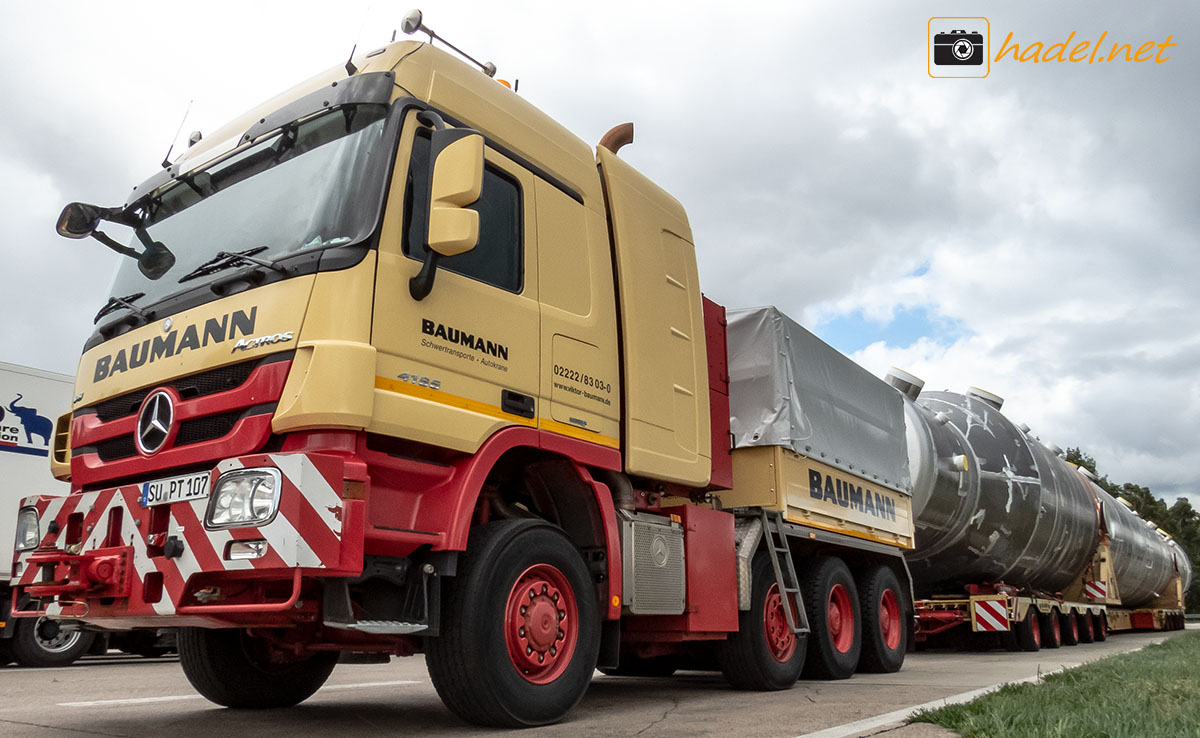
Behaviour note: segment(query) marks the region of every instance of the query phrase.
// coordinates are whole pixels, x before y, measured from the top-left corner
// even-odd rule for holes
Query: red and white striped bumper
[[[317,454],[281,453],[252,455],[221,461],[212,472],[210,493],[223,473],[246,468],[277,467],[282,482],[278,514],[267,525],[209,531],[203,523],[210,497],[143,508],[140,483],[62,497],[29,497],[22,504],[38,508],[41,541],[37,549],[18,554],[14,568],[14,605],[24,593],[47,604],[44,612],[101,624],[116,619],[124,626],[181,625],[179,617],[219,621],[231,611],[243,615],[255,612],[254,601],[223,608],[210,583],[262,579],[293,580],[298,595],[301,569],[316,575],[343,576],[358,574],[362,567],[363,502],[342,499],[343,461],[339,457]],[[229,548],[236,541],[266,541],[264,553],[257,558],[233,560]],[[261,611],[280,611],[280,602],[263,602]],[[198,576],[208,586],[197,597],[196,584]]]

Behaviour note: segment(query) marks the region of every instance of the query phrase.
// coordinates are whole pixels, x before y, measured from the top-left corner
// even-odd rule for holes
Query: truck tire
[[[1060,614],[1057,608],[1053,608],[1049,614],[1039,614],[1039,620],[1041,631],[1041,644],[1043,648],[1052,649],[1058,649],[1062,644],[1062,622]]]
[[[1021,651],[1030,652],[1038,652],[1041,647],[1041,628],[1036,608],[1030,607],[1023,620],[1013,624],[1017,643]]]
[[[739,629],[718,646],[718,659],[723,675],[734,688],[747,690],[770,691],[789,689],[796,683],[805,661],[806,635],[792,633],[787,622],[787,614],[783,608],[789,606],[778,586],[768,552],[760,551],[752,562],[751,573],[751,609],[739,614]]]
[[[1060,616],[1060,624],[1062,635],[1062,644],[1065,646],[1076,646],[1080,641],[1080,628],[1077,616],[1071,611],[1067,611]]]
[[[878,565],[863,572],[858,591],[862,612],[862,650],[858,668],[861,672],[892,673],[901,669],[907,647],[907,617],[909,609],[898,579],[892,568],[885,565]]]
[[[248,634],[242,629],[220,629],[180,628],[177,637],[177,645],[183,670],[188,680],[201,695],[212,702],[230,708],[266,709],[292,706],[306,700],[325,683],[338,660],[338,652],[318,652],[301,659],[285,662],[272,661],[268,655],[265,642]]]
[[[1078,620],[1079,640],[1080,643],[1089,644],[1095,641],[1094,630],[1094,619],[1088,612],[1082,612],[1076,616]]]
[[[473,529],[457,576],[447,582],[440,636],[426,640],[426,662],[432,682],[447,708],[466,721],[485,726],[528,727],[558,722],[579,702],[588,686],[598,657],[600,621],[594,586],[580,554],[560,529],[539,521],[524,519],[493,522]]]
[[[9,622],[14,624],[14,631],[10,646],[12,658],[21,666],[34,667],[58,667],[70,665],[86,653],[91,646],[96,634],[82,629],[61,627],[57,622],[43,618],[13,618]]]
[[[1093,626],[1094,640],[1097,642],[1102,642],[1106,640],[1108,633],[1106,617],[1106,613],[1099,613],[1093,616]]]
[[[855,581],[848,567],[840,558],[828,557],[817,561],[806,573],[802,591],[811,629],[803,675],[809,678],[830,679],[844,679],[850,677],[857,667],[862,647],[860,609]]]

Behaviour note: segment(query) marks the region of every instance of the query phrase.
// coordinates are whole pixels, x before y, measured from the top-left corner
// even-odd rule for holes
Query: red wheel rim
[[[1077,642],[1079,639],[1079,625],[1078,620],[1073,614],[1069,616],[1070,630],[1073,640]]]
[[[901,640],[902,626],[898,601],[893,591],[889,589],[883,592],[879,604],[879,627],[883,642],[890,651],[898,648]]]
[[[1040,647],[1041,641],[1040,628],[1035,614],[1032,611],[1028,617],[1030,625],[1034,643]]]
[[[1081,626],[1083,635],[1091,639],[1094,635],[1093,619],[1088,615],[1081,615],[1082,621]]]
[[[843,585],[835,584],[830,590],[827,606],[827,614],[828,628],[832,644],[836,650],[842,653],[846,653],[850,651],[854,638],[854,614],[849,593]]]
[[[1099,616],[1097,622],[1097,632],[1104,636],[1107,634],[1107,624],[1106,620],[1103,616]]]
[[[1052,634],[1053,642],[1057,643],[1061,642],[1061,626],[1060,619],[1057,612],[1051,612],[1051,618]]]
[[[796,646],[796,638],[787,621],[787,614],[784,609],[785,605],[777,584],[772,584],[767,594],[764,607],[764,629],[768,648],[773,658],[780,663],[785,663],[793,656]],[[797,615],[793,605],[793,616]]]
[[[578,611],[574,594],[569,582],[560,570],[550,564],[536,564],[523,572],[514,585],[507,600],[504,625],[506,645],[512,664],[523,678],[534,684],[546,684],[558,678],[571,662],[578,637]]]

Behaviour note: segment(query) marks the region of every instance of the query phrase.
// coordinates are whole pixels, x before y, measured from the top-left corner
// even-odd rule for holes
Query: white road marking
[[[58,703],[57,706],[68,707],[88,707],[160,703],[164,702],[205,699],[200,695],[178,695],[176,696],[167,696],[119,699]],[[391,681],[345,684],[324,685],[318,692],[367,688],[398,686],[418,684],[419,680],[397,680]]]

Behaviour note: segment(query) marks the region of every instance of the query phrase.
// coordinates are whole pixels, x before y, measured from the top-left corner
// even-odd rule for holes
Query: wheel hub
[[[854,635],[854,609],[851,604],[849,593],[842,584],[836,584],[830,589],[827,605],[827,615],[828,629],[833,648],[842,653],[848,653],[853,645]]]
[[[772,584],[767,594],[764,607],[764,626],[767,644],[773,658],[777,661],[783,663],[788,661],[793,655],[796,644],[795,635],[788,624],[784,598],[780,594],[777,584]]]
[[[577,612],[573,591],[562,572],[549,564],[538,564],[528,569],[517,579],[509,595],[505,613],[505,639],[510,658],[517,671],[528,681],[539,684],[549,683],[559,676],[570,662],[578,635],[576,622]]]

